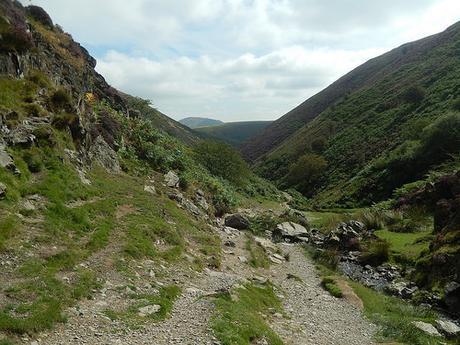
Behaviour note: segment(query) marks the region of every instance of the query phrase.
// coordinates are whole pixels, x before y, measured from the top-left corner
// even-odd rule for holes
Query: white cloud
[[[380,52],[375,50],[351,51],[322,49],[309,51],[299,46],[292,46],[260,56],[244,54],[233,59],[217,60],[205,55],[195,59],[181,57],[161,62],[146,58],[132,57],[112,50],[99,61],[98,70],[112,83],[121,89],[146,98],[151,98],[156,106],[175,118],[190,116],[216,116],[227,120],[250,119],[272,119],[287,111],[292,107],[334,80],[339,75],[343,74],[363,61]],[[242,112],[243,105],[247,108]]]
[[[257,118],[271,119],[282,115],[309,96],[323,88],[353,67],[382,52],[409,41],[440,31],[460,18],[460,6],[456,0],[212,0],[32,0],[33,3],[44,7],[52,17],[93,53],[99,60],[98,68],[115,87],[152,100],[165,113],[177,118],[185,115],[214,116],[226,120]]]

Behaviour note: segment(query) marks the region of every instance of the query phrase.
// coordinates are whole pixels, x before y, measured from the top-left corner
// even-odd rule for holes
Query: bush
[[[57,128],[60,129],[64,129],[68,127],[72,127],[74,125],[78,122],[78,117],[76,114],[66,113],[63,113],[59,114],[55,114],[52,120],[52,125]]]
[[[238,152],[230,146],[220,142],[214,141],[201,141],[194,149],[197,160],[204,166],[215,176],[221,177],[236,185],[242,185],[246,184],[250,175],[249,167]]]
[[[422,87],[418,86],[412,86],[407,89],[402,93],[402,97],[406,102],[414,104],[418,104],[422,102],[426,96],[426,92]]]
[[[452,109],[456,111],[460,111],[460,98],[456,99],[452,104]]]
[[[337,250],[333,250],[325,249],[327,250],[322,250],[311,248],[307,249],[309,250],[311,256],[314,261],[330,269],[335,270],[336,270],[338,265],[340,261],[340,257],[338,252]]]
[[[385,262],[389,259],[389,251],[390,245],[387,241],[380,240],[371,242],[369,246],[365,252],[364,251],[360,259],[361,262],[366,265],[368,264],[372,266],[378,266]]]
[[[326,168],[327,164],[326,160],[321,156],[314,154],[305,154],[298,159],[296,163],[292,164],[286,177],[287,182],[290,186],[294,186],[303,193],[307,193],[313,188],[315,184],[319,179]]]
[[[23,159],[26,163],[30,172],[35,173],[37,173],[41,171],[43,167],[42,158],[39,151],[35,149],[33,149],[26,151],[23,155]]]
[[[68,92],[64,89],[63,90],[62,88],[57,90],[52,94],[50,98],[51,104],[54,110],[62,110],[71,111],[72,109],[72,102],[71,97]]]

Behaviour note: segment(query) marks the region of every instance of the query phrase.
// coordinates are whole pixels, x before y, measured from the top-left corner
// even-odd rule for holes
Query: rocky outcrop
[[[121,170],[116,152],[106,143],[102,136],[98,136],[95,141],[91,146],[88,152],[88,157],[91,163],[97,163],[107,170],[108,172],[116,174],[121,172]]]
[[[173,188],[178,188],[180,180],[177,174],[173,171],[169,171],[168,173],[164,175],[164,179],[167,186]]]
[[[236,214],[231,214],[226,216],[224,222],[226,226],[236,229],[240,230],[244,230],[249,228],[250,227],[250,223],[248,219],[243,215],[239,213],[234,213]]]

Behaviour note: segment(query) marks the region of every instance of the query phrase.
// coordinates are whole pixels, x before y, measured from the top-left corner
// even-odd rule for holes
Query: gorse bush
[[[237,185],[244,185],[251,174],[247,164],[238,152],[230,146],[220,142],[214,141],[201,141],[194,149],[196,159],[204,166],[208,169],[210,173],[216,176],[221,177]]]

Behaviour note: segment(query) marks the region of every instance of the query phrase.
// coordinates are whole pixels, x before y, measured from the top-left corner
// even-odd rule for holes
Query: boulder
[[[178,188],[179,186],[179,182],[180,180],[177,174],[173,171],[169,171],[168,173],[164,175],[165,182],[168,187],[174,188]]]
[[[278,224],[272,232],[272,237],[274,241],[302,242],[308,242],[309,233],[307,229],[303,226],[299,224],[291,222],[283,222],[285,223]]]
[[[420,321],[413,321],[412,324],[414,326],[418,329],[430,336],[441,337],[441,335],[438,331],[432,324]]]
[[[0,182],[0,199],[1,199],[5,198],[7,189],[6,185]]]
[[[249,228],[250,227],[250,223],[248,219],[246,217],[239,213],[234,213],[236,214],[231,214],[226,216],[224,222],[226,226],[236,229],[240,230],[244,230]]]
[[[439,319],[440,320],[436,320],[435,325],[439,332],[443,334],[448,338],[452,339],[457,337],[460,336],[460,327],[456,324],[451,321],[447,320],[443,320]]]

